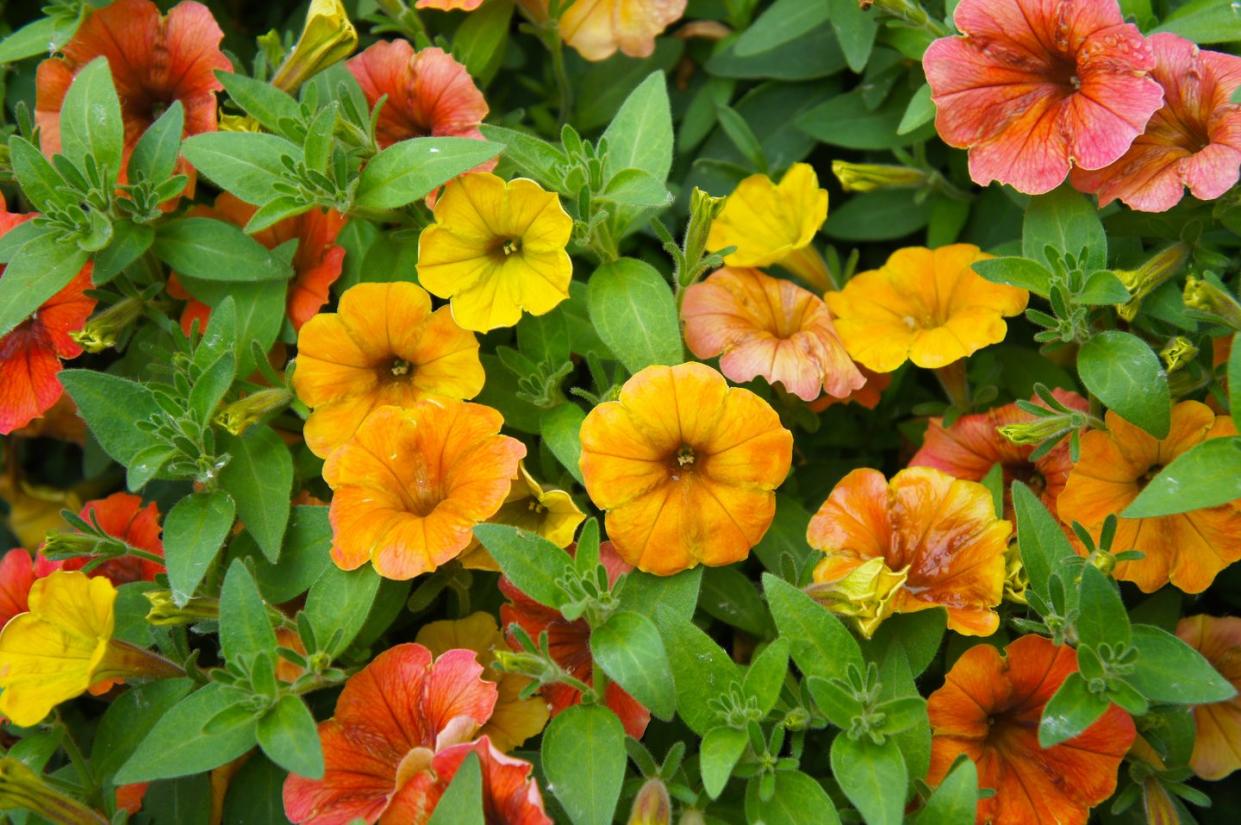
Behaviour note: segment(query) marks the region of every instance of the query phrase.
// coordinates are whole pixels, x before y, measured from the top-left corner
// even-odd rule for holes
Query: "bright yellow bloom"
[[[558,196],[528,179],[517,179],[507,183],[492,173],[471,173],[449,183],[434,208],[436,223],[422,231],[419,247],[418,277],[423,287],[440,298],[450,298],[454,321],[466,329],[483,332],[516,324],[523,311],[542,316],[567,298],[573,268],[566,248],[572,233],[573,221],[561,205]]]
[[[823,292],[832,287],[824,261],[811,243],[828,214],[828,192],[820,186],[814,169],[806,163],[797,163],[790,167],[778,184],[766,175],[758,174],[745,178],[728,198],[721,213],[713,222],[708,239],[708,248],[713,251],[732,246],[737,249],[725,258],[727,265],[735,267],[764,267],[780,265]]]
[[[518,475],[505,502],[489,522],[509,525],[536,533],[562,548],[566,548],[573,542],[577,528],[585,519],[585,515],[567,492],[555,489],[544,490],[521,462],[518,469]],[[459,558],[465,568],[499,572],[499,568],[484,547],[475,540],[472,547]]]

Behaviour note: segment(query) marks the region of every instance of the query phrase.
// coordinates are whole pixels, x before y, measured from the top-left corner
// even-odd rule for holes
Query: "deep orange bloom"
[[[1020,480],[1038,494],[1051,512],[1055,513],[1058,498],[1067,480],[1072,464],[1067,440],[1063,441],[1041,458],[1032,462],[1030,458],[1037,445],[1015,444],[1000,434],[999,427],[1034,420],[1034,416],[1024,412],[1014,402],[981,413],[962,416],[946,429],[939,418],[931,419],[922,447],[909,462],[909,466],[934,467],[962,480],[981,481],[996,463],[1002,464],[1005,486],[1006,516],[1011,512],[1011,483]],[[1064,406],[1083,411],[1089,410],[1089,402],[1074,392],[1058,389],[1053,394]]]
[[[224,35],[207,7],[193,0],[184,0],[163,16],[152,0],[119,0],[90,13],[63,50],[63,57],[42,61],[37,72],[35,116],[45,154],[60,152],[60,109],[75,74],[100,55],[107,58],[120,100],[125,127],[125,160],[141,135],[168,106],[179,100],[184,107],[184,134],[188,136],[217,129],[217,105],[215,93],[223,88],[214,74],[216,70],[231,71],[232,65],[219,48]]]
[[[521,592],[506,578],[500,578],[500,590],[509,600],[500,610],[501,622],[506,627],[518,623],[535,641],[543,631],[548,633],[549,651],[553,659],[574,677],[588,685],[593,685],[593,659],[590,648],[590,625],[583,619],[568,621],[556,610],[538,603]],[[650,719],[650,712],[615,682],[610,680],[605,688],[604,701],[622,721],[629,736],[640,740]],[[541,691],[549,706],[552,717],[581,701],[581,692],[568,684],[558,683],[546,686]],[[600,544],[600,560],[608,572],[609,580],[612,584],[623,574],[633,568],[618,555],[612,541]],[[521,648],[509,635],[509,643],[516,651]],[[575,546],[568,551],[574,554]]]
[[[703,359],[720,356],[720,370],[730,379],[741,384],[761,376],[771,383],[781,383],[787,391],[810,403],[823,393],[843,399],[862,387],[866,381],[848,355],[838,337],[826,304],[817,296],[787,280],[773,278],[756,269],[724,267],[686,291],[681,312],[687,344],[696,357]]]
[[[1117,770],[1137,731],[1130,716],[1115,706],[1077,737],[1046,750],[1038,745],[1037,731],[1043,708],[1066,678],[1078,669],[1074,649],[1055,645],[1043,637],[1028,635],[1011,642],[1003,654],[994,646],[979,644],[964,652],[947,674],[945,684],[928,698],[928,711],[933,731],[931,767],[926,781],[934,787],[943,779],[954,762],[962,753],[977,763],[980,787],[995,789],[995,795],[979,801],[977,822],[1010,825],[1086,825],[1090,808],[1108,798],[1116,788]]]
[[[496,409],[471,403],[422,401],[408,408],[382,406],[369,415],[351,439],[328,457],[322,475],[334,492],[329,513],[334,535],[332,558],[342,569],[355,569],[370,561],[381,576],[393,579],[410,579],[453,559],[469,546],[474,526],[494,515],[504,502],[526,450],[521,442],[498,433],[504,421]]]
[[[956,27],[963,35],[937,39],[924,54],[923,65],[936,107],[936,126],[941,137],[952,146],[968,149],[971,179],[982,186],[998,180],[1028,194],[1047,193],[1064,181],[1072,166],[1090,170],[1103,168],[1123,156],[1164,100],[1161,86],[1147,75],[1156,66],[1150,45],[1135,26],[1126,24],[1115,0],[962,0],[954,12]]]
[[[1241,105],[1230,102],[1232,94],[1241,84],[1241,57],[1219,52],[1200,50],[1195,44],[1173,33],[1156,33],[1149,38],[1156,62],[1151,76],[1164,87],[1164,105],[1153,117],[1128,151],[1113,163],[1094,172],[1075,168],[1070,181],[1079,190],[1098,195],[1101,207],[1118,199],[1134,209],[1155,212],[1167,211],[1181,200],[1186,186],[1195,197],[1205,201],[1220,197],[1237,183],[1241,162]]]
[[[301,329],[298,340],[299,351],[291,384],[301,401],[313,409],[304,430],[308,447],[322,458],[352,436],[369,412],[383,405],[409,406],[427,397],[462,401],[480,393],[485,379],[474,335],[456,324],[447,305],[432,312],[430,295],[418,285],[408,282],[360,283],[343,293],[336,313],[322,313],[311,318]]]
[[[1123,512],[1160,468],[1203,441],[1237,433],[1230,418],[1217,415],[1199,401],[1182,401],[1173,408],[1171,429],[1166,439],[1156,439],[1111,411],[1106,414],[1107,431],[1091,431],[1082,436],[1080,458],[1070,474],[1058,504],[1059,516],[1067,525],[1077,520],[1097,539],[1107,516]],[[1134,582],[1143,592],[1153,592],[1169,582],[1188,594],[1205,591],[1220,570],[1241,558],[1241,499],[1218,506],[1157,518],[1132,519],[1120,518],[1112,548],[1114,552],[1137,550],[1145,554],[1141,560],[1120,562],[1114,571],[1117,579]]]
[[[429,765],[435,752],[470,739],[491,714],[496,700],[496,685],[481,679],[483,670],[472,650],[452,650],[434,659],[426,647],[410,643],[387,649],[349,679],[338,699],[334,717],[318,726],[325,762],[325,775],[316,781],[290,773],[283,787],[285,815],[299,825],[346,825],[358,817],[367,823],[378,822],[393,798],[412,777]]]
[[[888,482],[880,471],[866,468],[852,471],[839,482],[807,526],[807,542],[826,556],[814,569],[816,585],[833,586],[873,559],[882,559],[887,570],[906,577],[891,598],[890,612],[911,612],[938,607],[947,608],[949,628],[966,635],[991,635],[1000,623],[995,609],[1002,599],[1005,570],[1004,553],[1013,528],[1008,521],[997,519],[989,490],[975,482],[955,479],[937,469],[917,467],[900,471]]]
[[[118,491],[105,498],[86,502],[78,516],[89,523],[96,520],[105,533],[122,541],[131,546],[159,556],[164,556],[161,535],[160,514],[156,503],[151,502],[143,506],[141,497]],[[105,576],[115,585],[138,581],[153,581],[158,574],[165,572],[164,566],[156,562],[131,556],[125,556],[104,562],[90,572],[90,576]],[[61,563],[65,570],[79,570],[90,561],[86,558],[70,558]]]
[[[1226,701],[1194,706],[1196,733],[1190,764],[1196,774],[1205,780],[1220,780],[1241,768],[1241,694]],[[1176,632],[1181,639],[1200,652],[1225,679],[1241,691],[1241,618],[1196,615],[1180,619]]]
[[[791,463],[792,436],[766,401],[745,389],[731,388],[718,372],[702,364],[690,362],[676,366],[648,366],[629,379],[622,388],[618,400],[597,405],[581,424],[581,467],[585,488],[596,505],[606,511],[606,530],[621,557],[642,570],[665,576],[701,564],[716,566],[743,560],[769,527],[775,512],[775,489],[785,479]]]

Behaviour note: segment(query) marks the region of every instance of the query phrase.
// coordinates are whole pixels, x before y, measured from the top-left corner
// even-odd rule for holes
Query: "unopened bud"
[[[1027,604],[1026,592],[1029,584],[1029,578],[1021,559],[1018,546],[1014,541],[1007,549],[1005,555],[1005,575],[1003,595],[1004,600],[1020,604]]]
[[[1139,311],[1142,301],[1156,289],[1168,281],[1179,272],[1189,257],[1189,247],[1183,243],[1176,243],[1162,250],[1134,270],[1116,270],[1114,273],[1130,293],[1131,297],[1129,301],[1116,307],[1121,319],[1132,321]]]
[[[120,334],[131,326],[142,315],[145,304],[141,299],[134,297],[126,297],[87,321],[81,330],[70,333],[70,338],[88,352],[97,353],[114,346]]]
[[[1072,416],[1064,415],[1053,415],[1034,419],[1030,421],[1003,425],[998,428],[998,432],[1011,443],[1021,445],[1035,445],[1040,444],[1049,439],[1056,437],[1073,428]]]
[[[1176,336],[1169,341],[1159,353],[1165,365],[1166,371],[1170,374],[1180,370],[1195,359],[1199,353],[1198,348],[1188,339],[1182,336]]]
[[[177,606],[170,590],[154,590],[143,593],[152,606],[146,615],[147,623],[157,626],[184,625],[219,619],[219,599],[204,597],[192,597],[184,606]]]
[[[292,393],[284,388],[270,388],[256,392],[225,406],[215,417],[215,422],[233,435],[241,435],[247,428],[260,421],[270,414],[283,409],[294,399]]]
[[[1208,280],[1191,276],[1187,281],[1183,295],[1183,300],[1186,307],[1204,314],[1213,316],[1218,322],[1237,330],[1241,330],[1241,306],[1234,297]]]
[[[893,613],[895,596],[908,577],[908,567],[897,572],[890,569],[883,558],[871,558],[842,577],[829,580],[820,580],[819,570],[815,570],[815,583],[807,588],[807,593],[834,613],[851,620],[863,637],[869,639],[881,623]]]
[[[925,184],[928,179],[927,173],[921,170],[905,166],[881,164],[861,164],[838,160],[832,162],[832,170],[846,192],[869,192],[881,189],[904,188],[917,188]]]
[[[671,825],[671,800],[665,784],[659,778],[650,778],[642,785],[634,801],[627,825]]]
[[[349,19],[341,0],[312,0],[301,36],[291,52],[277,71],[271,84],[286,92],[296,91],[306,80],[351,55],[358,43],[358,33]]]

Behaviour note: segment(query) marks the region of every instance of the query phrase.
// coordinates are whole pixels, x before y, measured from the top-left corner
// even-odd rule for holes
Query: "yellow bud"
[[[832,612],[851,620],[863,637],[869,639],[878,627],[894,610],[893,598],[908,578],[908,567],[897,572],[888,568],[883,558],[876,557],[867,561],[841,578],[829,581],[819,581],[816,573],[816,583],[807,588],[808,593]]]
[[[1124,304],[1117,305],[1117,311],[1121,318],[1127,321],[1132,321],[1139,311],[1143,299],[1176,275],[1181,269],[1189,257],[1189,247],[1183,243],[1176,243],[1162,250],[1134,270],[1116,270],[1114,274],[1130,292],[1132,298]]]
[[[260,421],[268,415],[286,407],[293,399],[292,393],[284,388],[269,388],[253,393],[226,406],[215,416],[215,422],[233,435],[240,435],[250,426]]]
[[[1183,295],[1183,300],[1186,307],[1199,312],[1215,316],[1220,322],[1229,326],[1236,330],[1241,330],[1241,306],[1234,297],[1207,280],[1191,276],[1187,281]]]
[[[879,189],[902,188],[916,188],[926,184],[928,177],[924,171],[906,166],[881,164],[859,164],[835,159],[832,163],[832,170],[846,192],[871,192]]]
[[[671,800],[665,784],[657,778],[651,778],[646,781],[640,789],[634,801],[627,825],[671,825]]]
[[[221,114],[219,118],[219,130],[230,132],[262,132],[262,125],[255,119],[248,115],[237,115]]]
[[[1029,583],[1029,577],[1023,566],[1017,544],[1013,542],[1007,549],[1005,555],[1005,575],[1003,596],[1004,600],[1020,604],[1027,604],[1026,593]]]
[[[152,606],[146,616],[147,623],[158,626],[193,624],[202,621],[213,621],[219,618],[219,599],[203,597],[193,597],[184,606],[177,606],[170,590],[154,590],[143,593]]]
[[[120,334],[127,329],[142,315],[145,304],[141,299],[134,297],[126,297],[87,321],[81,330],[71,333],[70,337],[88,352],[97,353],[114,346]]]
[[[294,92],[309,78],[350,55],[358,44],[358,35],[348,16],[341,0],[312,0],[301,36],[291,52],[277,71],[272,81],[273,85],[286,92]]]
[[[1182,336],[1177,336],[1168,341],[1159,354],[1164,362],[1167,372],[1171,374],[1183,368],[1197,357],[1199,350],[1190,340]]]

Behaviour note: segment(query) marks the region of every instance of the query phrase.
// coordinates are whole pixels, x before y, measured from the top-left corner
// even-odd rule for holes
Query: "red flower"
[[[28,551],[22,548],[16,548],[7,552],[0,561],[0,628],[16,615],[28,611],[28,597],[29,591],[37,577],[34,559]]]
[[[546,630],[549,638],[549,650],[553,659],[574,677],[588,685],[593,685],[593,660],[590,648],[590,627],[584,619],[568,621],[556,610],[538,603],[521,592],[507,578],[500,578],[500,590],[510,600],[500,608],[502,625],[519,624],[535,641]],[[650,712],[615,682],[609,681],[605,690],[605,702],[622,721],[629,736],[640,739],[650,719]],[[553,717],[581,700],[581,692],[567,684],[555,684],[542,688],[542,694],[548,703]],[[600,547],[600,560],[607,570],[611,584],[632,568],[616,552],[611,542],[604,542]],[[520,649],[513,638],[509,636],[510,647]]]
[[[1124,154],[1162,103],[1163,89],[1147,75],[1156,65],[1150,46],[1135,26],[1125,24],[1115,0],[961,0],[955,11],[956,27],[965,35],[938,39],[924,53],[924,67],[937,109],[936,126],[945,143],[969,150],[970,177],[981,186],[995,180],[1032,195],[1048,192],[1063,182],[1073,165],[1093,171],[1111,164]]]
[[[1155,212],[1167,211],[1181,200],[1186,186],[1197,199],[1208,200],[1220,197],[1237,183],[1241,164],[1241,106],[1230,102],[1232,93],[1241,85],[1241,57],[1214,51],[1200,51],[1195,44],[1172,33],[1158,33],[1149,38],[1156,62],[1151,76],[1164,88],[1164,105],[1151,119],[1144,132],[1120,159],[1098,171],[1073,170],[1071,181],[1076,188],[1099,196],[1100,207],[1118,199],[1134,209]]]
[[[131,546],[162,557],[164,553],[161,537],[160,513],[154,501],[144,506],[139,496],[118,491],[105,498],[86,502],[78,516],[89,523],[96,520],[105,533]],[[165,567],[157,562],[132,556],[124,556],[104,562],[90,572],[90,576],[105,576],[115,585],[138,581],[153,581],[156,575],[165,572]],[[83,568],[90,560],[85,557],[66,559],[62,564],[64,570],[77,570]]]

